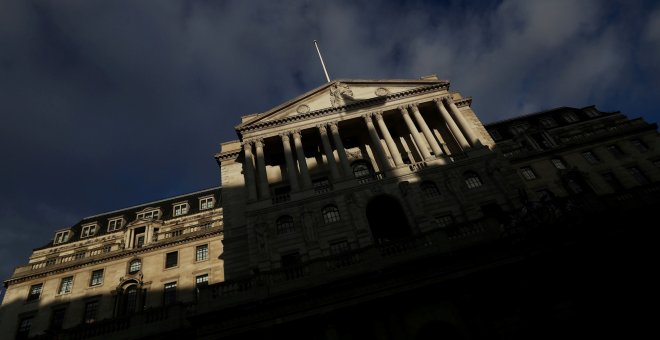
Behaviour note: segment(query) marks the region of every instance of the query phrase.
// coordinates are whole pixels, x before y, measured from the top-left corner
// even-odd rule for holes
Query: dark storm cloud
[[[212,155],[219,150],[219,143],[236,137],[233,129],[241,115],[266,110],[325,82],[311,40],[318,39],[332,78],[382,79],[387,78],[414,78],[433,73],[452,81],[452,88],[474,98],[473,108],[486,122],[552,107],[596,104],[605,110],[616,110],[658,121],[660,79],[660,7],[652,2],[581,1],[495,1],[472,7],[461,2],[307,1],[44,1],[0,0],[0,149],[3,159],[0,169],[0,257],[4,259],[0,276],[7,278],[13,266],[24,262],[32,248],[48,242],[57,228],[70,225],[85,216],[216,185],[220,176]]]

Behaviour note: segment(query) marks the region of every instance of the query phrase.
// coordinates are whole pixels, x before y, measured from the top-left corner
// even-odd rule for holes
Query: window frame
[[[209,284],[209,274],[207,273],[203,273],[205,274],[196,275],[195,278],[195,287],[197,288],[201,286],[204,286]],[[200,278],[205,278],[205,280],[200,281]]]
[[[138,258],[133,258],[135,259],[130,260],[128,264],[127,270],[127,274],[132,275],[136,274],[141,271],[142,267],[142,260]],[[134,263],[137,263],[137,267],[139,267],[135,270],[132,269]]]
[[[155,220],[156,220],[161,217],[161,213],[160,209],[147,209],[136,213],[136,220],[140,220],[140,219],[148,221]]]
[[[621,148],[618,145],[614,144],[609,144],[611,145],[606,145],[606,148],[614,158],[619,159],[624,157],[626,155],[625,154]]]
[[[43,283],[39,283],[31,285],[28,291],[28,295],[26,299],[26,302],[31,302],[39,300],[42,292],[43,290]],[[34,291],[33,290],[38,287],[38,291],[36,294],[32,292]]]
[[[169,269],[178,267],[179,251],[177,250],[178,251],[168,252],[165,255],[165,269]],[[170,260],[170,255],[173,254],[174,254],[174,261],[173,264]]]
[[[483,186],[483,182],[477,172],[471,171],[467,171],[463,173],[463,175],[464,183],[468,189],[475,189]]]
[[[53,242],[54,246],[56,244],[60,244],[68,242],[71,236],[71,231],[69,230],[63,230],[65,231],[60,231],[56,232],[55,238],[54,238]]]
[[[190,210],[190,206],[187,201],[185,202],[180,202],[173,204],[173,217],[179,217],[188,214],[189,210]]]
[[[454,224],[455,223],[453,214],[449,214],[439,215],[435,216],[435,221],[439,228],[446,228]]]
[[[204,244],[200,245],[195,246],[195,262],[200,262],[209,260],[209,254],[210,250],[209,248],[209,244]],[[201,254],[202,256],[200,259],[200,250],[202,250]]]
[[[85,301],[85,306],[84,304],[82,323],[85,324],[89,324],[93,323],[97,321],[98,313],[100,304],[100,300],[96,299],[91,300]],[[88,307],[93,306],[92,310]]]
[[[580,119],[578,115],[576,113],[572,112],[565,112],[562,114],[562,118],[563,118],[565,122],[570,123],[574,123],[580,121]]]
[[[566,164],[562,158],[556,157],[554,157],[550,160],[554,167],[559,170],[565,170],[568,168]]]
[[[124,223],[124,218],[122,217],[118,217],[120,218],[113,218],[108,220],[108,227],[107,231],[109,232],[113,232],[119,230],[123,227]],[[114,223],[114,227],[113,225]]]
[[[542,117],[544,118],[540,118],[539,121],[542,127],[547,128],[545,129],[556,127],[557,125],[557,123],[555,119],[551,117]]]
[[[634,138],[630,140],[630,143],[636,148],[638,152],[643,153],[647,152],[649,149],[648,145],[640,138]]]
[[[90,287],[94,287],[102,285],[104,280],[104,270],[102,267],[101,269],[97,269],[92,271],[90,274],[90,281],[89,285]],[[100,277],[95,277],[95,274],[99,273],[100,271]]]
[[[61,278],[59,288],[58,286],[58,291],[57,295],[60,295],[69,294],[73,291],[74,276],[69,276]]]
[[[589,150],[581,152],[582,157],[590,164],[592,165],[600,163],[600,159],[592,150]]]
[[[16,332],[16,339],[28,338],[30,332],[33,324],[34,323],[35,315],[33,314],[31,315],[24,315],[19,317],[18,322],[18,326]]]
[[[322,210],[322,214],[325,226],[326,225],[341,222],[341,214],[337,206],[333,204],[329,204],[324,206]]]
[[[199,200],[199,211],[204,210],[213,209],[215,206],[215,197],[213,196],[206,196],[204,197],[200,197]],[[210,200],[210,204],[209,206],[209,202]]]
[[[420,188],[424,197],[429,199],[434,198],[441,197],[441,194],[435,182],[426,180],[421,183],[420,184]]]
[[[276,223],[276,234],[279,235],[287,234],[295,232],[296,229],[294,220],[292,216],[290,215],[282,215],[277,218]]]
[[[531,166],[526,166],[519,168],[520,173],[524,180],[530,181],[538,179],[538,177]]]
[[[66,312],[68,308],[65,306],[60,305],[56,307],[53,307],[51,313],[49,323],[49,330],[53,330],[57,331],[62,329],[66,316]]]
[[[177,281],[174,281],[170,282],[164,283],[163,288],[164,286],[163,293],[163,304],[164,306],[171,305],[176,303],[177,287]]]
[[[90,223],[92,224],[87,224],[82,226],[80,238],[85,238],[95,236],[98,230],[98,224],[96,223]]]

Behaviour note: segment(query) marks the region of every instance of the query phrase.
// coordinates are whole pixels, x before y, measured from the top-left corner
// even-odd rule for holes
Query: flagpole
[[[319,57],[328,83],[329,81],[330,83],[330,78],[327,71],[322,57],[316,40],[314,40],[314,44],[315,46]]]

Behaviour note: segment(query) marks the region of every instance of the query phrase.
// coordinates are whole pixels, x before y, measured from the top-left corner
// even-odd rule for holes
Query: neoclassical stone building
[[[66,339],[95,338],[193,337],[203,339],[281,338],[320,339],[486,339],[557,338],[571,332],[582,336],[627,334],[626,323],[617,324],[608,309],[633,310],[630,300],[616,290],[632,291],[635,273],[629,263],[644,264],[641,244],[649,238],[642,221],[633,234],[622,228],[634,215],[637,221],[653,220],[652,211],[660,202],[660,146],[656,125],[593,108],[560,108],[483,126],[470,107],[471,99],[449,89],[449,82],[432,76],[411,80],[342,80],[325,84],[266,112],[244,116],[235,128],[238,139],[223,143],[216,157],[222,175],[219,187],[86,218],[72,227],[56,231],[50,244],[35,250],[26,266],[20,266],[6,282],[7,292],[0,311],[0,335]],[[612,327],[600,333],[595,326],[605,322]],[[633,311],[615,320],[632,321]],[[624,274],[612,277],[612,269]]]

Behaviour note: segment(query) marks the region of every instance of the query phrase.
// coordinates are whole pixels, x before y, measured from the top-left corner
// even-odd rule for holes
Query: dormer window
[[[185,203],[179,203],[174,205],[174,216],[181,216],[187,214],[189,206],[187,202]]]
[[[567,112],[562,115],[562,116],[565,121],[569,123],[571,123],[579,121],[579,118],[575,113],[571,112]]]
[[[108,232],[110,232],[121,229],[122,226],[124,221],[123,218],[117,218],[109,220],[108,227]]]
[[[54,244],[58,244],[67,242],[69,239],[70,235],[70,231],[62,231],[55,234]]]
[[[137,219],[141,219],[148,220],[158,219],[160,215],[160,211],[158,210],[152,210],[148,211],[137,213]]]
[[[92,225],[87,225],[82,227],[81,236],[81,238],[84,238],[92,236],[96,234],[97,229],[97,225],[95,224],[90,224]]]
[[[208,196],[210,197],[204,197],[199,199],[199,202],[200,210],[210,209],[214,207],[215,201],[213,196]]]

